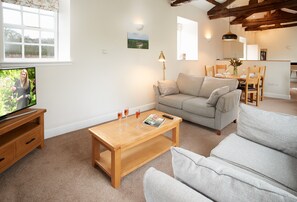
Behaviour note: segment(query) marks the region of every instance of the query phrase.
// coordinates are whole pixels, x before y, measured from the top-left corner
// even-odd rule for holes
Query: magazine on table
[[[164,120],[166,119],[162,118],[156,114],[151,114],[142,122],[144,123],[151,126],[158,127],[164,123],[166,121]]]

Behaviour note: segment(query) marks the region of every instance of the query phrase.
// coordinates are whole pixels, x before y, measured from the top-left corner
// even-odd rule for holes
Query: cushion
[[[158,81],[158,86],[162,97],[163,96],[174,94],[178,94],[179,92],[179,90],[177,86],[176,81],[170,80],[166,80],[162,81]]]
[[[147,202],[182,202],[180,201],[189,202],[210,202],[213,201],[194,190],[190,188],[181,182],[166,174],[160,171],[159,171],[152,167],[151,167],[145,172],[144,177],[143,184],[145,200]]]
[[[202,97],[194,97],[196,98],[189,99],[185,101],[184,102],[182,108],[185,111],[202,116],[206,117],[210,117],[211,118],[215,117],[215,107],[211,106],[206,103],[207,99]]]
[[[297,174],[296,170],[297,166],[297,159],[291,156],[276,150],[261,145],[241,137],[235,134],[231,134],[222,141],[221,140],[220,144],[211,151],[211,156],[219,158],[236,166],[253,172],[264,178],[268,182],[272,181],[276,182],[281,185],[278,187],[284,187],[297,191]]]
[[[187,95],[183,94],[176,94],[172,95],[164,96],[159,97],[159,103],[167,106],[173,107],[178,109],[182,109],[183,103],[186,100],[194,98],[194,96]]]
[[[174,176],[179,180],[215,201],[241,202],[260,201],[268,201],[272,202],[281,201],[296,201],[297,198],[291,194],[254,177],[225,166],[210,160],[202,156],[180,148],[173,148],[171,149],[172,157],[172,161]]]
[[[229,92],[229,86],[223,86],[225,87],[218,88],[213,91],[208,99],[206,103],[212,106],[216,105],[217,101],[218,101],[219,97]]]
[[[240,111],[238,121],[237,130],[237,134],[241,136],[250,140],[258,143],[272,148],[293,156],[297,159],[297,116],[283,114],[279,113],[263,111],[253,107],[242,104],[240,104]]]
[[[232,164],[229,162],[214,156],[209,156],[211,157],[207,157],[207,159],[211,160],[226,166],[234,169],[240,172],[245,173],[267,182],[270,184],[279,188],[290,193],[296,197],[297,197],[297,192],[289,188],[284,186],[273,180],[261,175],[262,174],[257,173],[252,170],[248,170],[242,167],[240,167],[234,164]]]
[[[179,89],[181,93],[196,96],[198,96],[200,89],[204,79],[204,77],[198,77],[190,75],[185,75],[187,74],[180,73],[177,79],[177,84]]]
[[[199,93],[199,96],[209,98],[211,94],[215,89],[225,86],[229,86],[229,91],[233,91],[233,90],[237,89],[238,84],[238,80],[236,79],[225,79],[209,77],[205,77],[204,81],[201,87],[201,89]]]

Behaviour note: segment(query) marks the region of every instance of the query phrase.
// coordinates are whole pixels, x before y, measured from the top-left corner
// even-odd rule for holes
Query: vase
[[[233,74],[237,76],[238,74],[238,70],[236,66],[234,68]]]

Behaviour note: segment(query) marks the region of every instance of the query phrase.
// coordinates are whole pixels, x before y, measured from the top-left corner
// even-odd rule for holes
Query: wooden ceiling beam
[[[226,17],[235,16],[235,19],[230,22],[231,25],[237,24],[242,24],[243,27],[246,27],[244,31],[260,31],[264,30],[281,28],[297,26],[297,14],[292,13],[279,10],[282,8],[285,8],[297,11],[297,0],[265,0],[259,3],[259,0],[249,0],[249,4],[245,6],[237,7],[228,9],[228,6],[237,0],[227,0],[221,4],[215,0],[205,0],[210,3],[211,3],[215,6],[207,12],[209,19],[225,18]],[[193,0],[171,0],[171,6],[178,6],[185,3],[191,2]],[[263,18],[257,19],[245,19],[247,18],[255,13],[260,13],[263,12],[268,12]],[[282,24],[284,23],[291,23],[289,24]],[[275,9],[276,11],[272,13]]]
[[[214,7],[213,8],[209,10],[207,14],[210,13],[216,13],[217,11],[221,11],[222,9],[226,9],[227,7],[228,6],[236,0],[227,0],[223,3],[216,2],[215,0],[207,0],[208,2],[213,4],[216,6]]]
[[[255,25],[259,26],[264,25],[277,24],[284,23],[293,22],[297,21],[297,14],[293,14],[285,12],[280,10],[275,10],[277,11],[263,18],[257,19],[243,20],[242,25],[244,27],[255,26]]]
[[[229,23],[232,25],[241,24],[242,24],[245,19],[251,15],[243,15],[238,17],[237,17]]]
[[[297,26],[297,23],[291,23],[293,24],[279,25],[264,27],[249,27],[245,28],[245,31],[262,31],[272,29],[285,28],[290,27]]]
[[[257,4],[258,2],[258,0],[249,0],[249,5],[253,4]]]
[[[281,8],[289,8],[296,7],[297,5],[297,1],[295,0],[267,0],[260,3],[239,7],[228,9],[224,9],[214,12],[212,10],[208,11],[208,14],[210,19],[214,19],[232,16],[238,17],[242,15],[251,15],[254,13],[259,13]]]
[[[215,5],[215,6],[219,6],[222,5],[222,4],[214,0],[208,0],[206,1]]]
[[[171,4],[172,7],[178,6],[184,3],[187,3],[192,1],[190,0],[174,0],[176,1],[172,1]]]
[[[297,6],[296,7],[292,7],[289,9],[297,11]]]

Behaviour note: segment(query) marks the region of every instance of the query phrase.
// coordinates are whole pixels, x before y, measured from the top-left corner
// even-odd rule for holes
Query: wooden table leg
[[[179,125],[178,123],[176,127],[172,129],[172,137],[173,145],[175,146],[179,146]]]
[[[112,185],[114,188],[118,188],[120,186],[121,180],[121,151],[120,149],[116,149],[116,150],[111,151],[111,180]]]
[[[98,162],[100,158],[100,145],[96,138],[95,139],[92,135],[92,164],[94,168],[96,165],[95,161],[97,160]]]

